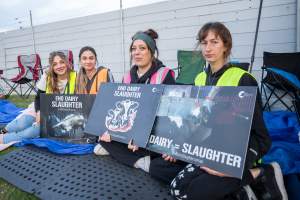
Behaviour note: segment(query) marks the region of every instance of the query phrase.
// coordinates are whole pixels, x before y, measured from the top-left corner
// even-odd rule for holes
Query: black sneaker
[[[224,198],[227,200],[231,199],[232,200],[232,199],[237,200],[257,200],[257,198],[253,191],[249,185],[247,185],[243,187],[232,197],[234,198]]]
[[[251,186],[259,200],[287,200],[288,198],[287,193],[285,189],[282,173],[279,165],[277,162],[273,162],[269,164],[264,164],[260,166],[263,170],[263,174],[259,177],[257,179]]]

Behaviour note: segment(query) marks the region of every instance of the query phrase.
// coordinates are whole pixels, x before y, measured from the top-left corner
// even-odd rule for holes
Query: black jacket
[[[156,59],[152,62],[152,66],[151,67],[142,77],[138,78],[137,71],[138,67],[136,65],[132,67],[130,71],[131,79],[131,83],[148,84],[150,83],[151,76],[161,68],[161,67],[165,67],[161,61],[157,59]],[[171,71],[169,71],[162,83],[162,84],[166,84],[170,85],[175,84],[175,80],[173,76],[171,75]]]
[[[257,158],[260,158],[267,153],[271,146],[271,140],[270,138],[263,119],[262,110],[262,105],[261,96],[258,89],[255,105],[255,107],[254,114],[252,124],[250,136],[249,145],[248,147],[252,153],[256,154],[258,155],[253,155]],[[219,79],[228,68],[233,67],[227,64],[224,66],[218,71],[212,74],[210,67],[209,65],[205,71],[207,75],[206,82],[206,86],[212,85],[212,86],[216,85]],[[248,74],[244,74],[241,78],[239,82],[238,86],[255,86],[259,87],[256,81],[252,76]]]

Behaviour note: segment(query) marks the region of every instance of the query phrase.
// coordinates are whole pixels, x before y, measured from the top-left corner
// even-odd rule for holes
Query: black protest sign
[[[163,91],[163,86],[158,85],[128,84],[107,83],[101,85],[100,93],[98,93],[86,126],[85,132],[98,136],[99,136],[106,132],[110,134],[113,140],[127,144],[132,139],[134,144],[138,145],[140,147],[145,147],[147,143],[154,121],[160,98]]]
[[[242,177],[248,144],[254,109],[257,89],[256,87],[215,87],[207,86],[203,87],[189,86],[166,86],[161,101],[152,133],[149,138],[148,149],[159,153],[165,153],[181,160],[201,166],[205,166],[237,178]]]
[[[95,137],[84,133],[84,129],[91,109],[96,95],[81,95],[47,94],[41,94],[41,137],[51,138],[68,142],[75,143],[87,143],[95,141]]]

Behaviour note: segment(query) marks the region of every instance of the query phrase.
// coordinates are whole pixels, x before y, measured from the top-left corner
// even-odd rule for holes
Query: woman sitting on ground
[[[156,39],[158,38],[158,34],[154,30],[150,29],[143,32],[137,32],[132,38],[132,42],[130,46],[130,54],[133,65],[128,73],[123,78],[123,83],[132,84],[175,84],[174,72],[168,68],[157,58],[158,54],[158,50],[156,44]],[[100,143],[95,147],[94,151],[96,155],[110,155],[117,160],[125,165],[141,169],[152,174],[157,174],[160,169],[155,167],[151,164],[154,160],[158,159],[165,162],[161,155],[154,153],[142,148],[139,148],[131,143],[127,145],[117,142],[111,140],[109,133],[105,132],[100,138]],[[172,178],[179,172],[177,170]]]
[[[37,138],[40,134],[40,94],[45,93],[52,94],[50,93],[65,94],[73,94],[75,91],[75,87],[76,73],[72,70],[69,62],[64,53],[60,52],[51,52],[49,59],[50,69],[44,73],[41,78],[37,85],[38,91],[34,102],[21,114],[14,120],[1,130],[0,139],[0,144],[6,144],[15,141],[20,141],[23,139]]]
[[[108,82],[114,82],[113,76],[112,75],[109,69],[106,68],[101,66],[97,68],[98,61],[97,56],[95,49],[89,46],[82,47],[79,53],[79,59],[81,67],[77,77],[76,86],[76,93],[79,94],[97,94],[98,91],[101,84],[101,83]]]
[[[177,199],[187,199],[191,200],[206,199],[213,200],[228,199],[232,199],[231,195],[243,189],[247,193],[248,199],[257,199],[249,186],[253,184],[253,188],[260,183],[260,190],[257,194],[260,199],[287,199],[287,195],[283,183],[280,167],[276,162],[269,165],[261,165],[254,167],[255,163],[265,155],[271,146],[271,141],[263,120],[261,105],[261,98],[258,90],[249,141],[248,150],[245,163],[244,172],[242,179],[234,178],[205,166],[187,165],[185,169],[178,174],[171,184],[171,194]],[[254,77],[246,71],[228,63],[230,52],[231,54],[232,42],[231,32],[221,23],[216,22],[205,24],[200,30],[198,34],[198,38],[202,53],[209,66],[195,78],[195,86],[258,86]],[[231,80],[223,78],[229,76]]]

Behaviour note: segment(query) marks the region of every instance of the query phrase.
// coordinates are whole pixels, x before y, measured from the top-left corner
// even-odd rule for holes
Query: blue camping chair
[[[270,111],[275,104],[280,103],[289,111],[295,111],[298,113],[300,106],[299,96],[300,88],[300,52],[292,53],[276,53],[264,52],[263,61],[262,73],[261,86],[261,92],[265,99],[265,103],[263,106],[264,110]],[[289,102],[283,98],[289,97],[293,102]]]

